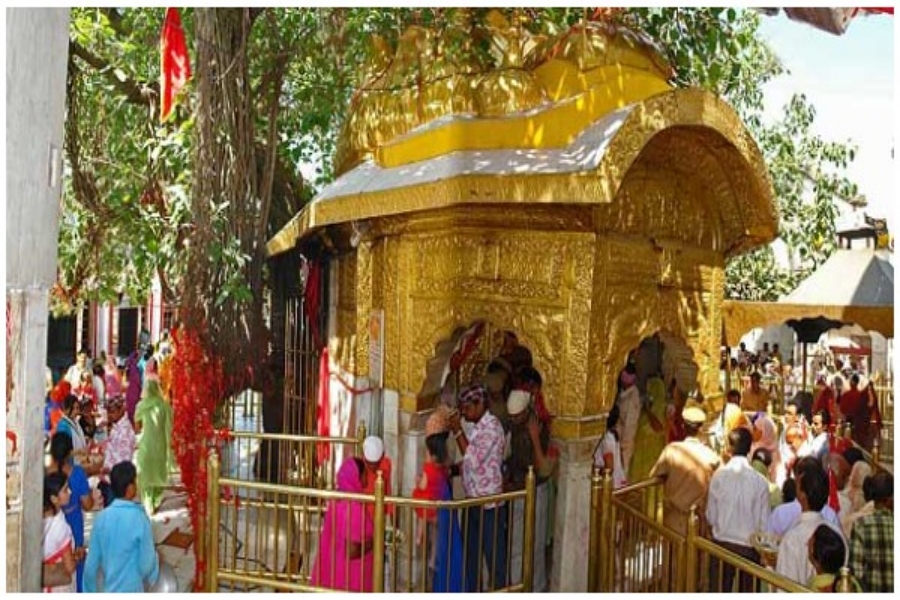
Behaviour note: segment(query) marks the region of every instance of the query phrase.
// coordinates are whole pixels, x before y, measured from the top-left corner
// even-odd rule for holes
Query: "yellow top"
[[[497,68],[484,68],[464,48],[453,53],[447,50],[457,31],[451,30],[441,36],[419,26],[410,27],[400,38],[393,57],[384,56],[389,52],[377,39],[375,65],[385,65],[354,95],[336,152],[335,172],[338,176],[370,158],[383,168],[424,160],[455,151],[509,148],[560,148],[570,143],[586,126],[611,111],[671,89],[667,82],[672,70],[650,42],[629,31],[607,24],[592,22],[579,24],[554,38],[543,40],[506,21],[498,11],[491,11],[484,25]],[[466,115],[467,120],[446,119],[453,115]]]

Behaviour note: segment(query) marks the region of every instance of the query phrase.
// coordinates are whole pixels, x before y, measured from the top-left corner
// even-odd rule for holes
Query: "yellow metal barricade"
[[[596,468],[591,481],[591,522],[590,527],[588,592],[650,592],[657,593],[680,592],[684,593],[736,591],[741,579],[752,591],[808,592],[812,590],[732,552],[713,542],[699,532],[699,519],[693,509],[686,538],[663,525],[664,490],[661,479],[651,479],[613,491],[611,475],[607,470],[602,476]],[[733,589],[722,589],[725,568],[734,569]]]
[[[422,592],[431,590],[433,573],[430,569],[430,548],[438,541],[428,529],[418,532],[422,522],[416,511],[427,509],[449,511],[450,518],[458,518],[462,536],[462,565],[475,548],[483,547],[484,527],[477,530],[478,541],[466,539],[466,520],[470,515],[504,514],[492,506],[510,506],[513,501],[524,501],[525,515],[522,554],[532,558],[534,548],[535,483],[533,474],[529,474],[525,490],[475,499],[432,502],[384,495],[384,483],[379,472],[374,495],[347,493],[334,490],[330,486],[288,485],[225,475],[220,466],[216,452],[211,452],[207,464],[209,480],[207,521],[205,527],[207,546],[205,590],[210,591],[319,591],[311,580],[328,502],[341,500],[354,503],[371,513],[373,526],[371,572],[359,572],[362,578],[371,578],[371,590],[378,592]],[[530,591],[532,584],[532,561],[523,559],[521,571],[512,573],[509,559],[490,574],[475,573],[474,580],[478,591]],[[494,544],[505,544],[507,559],[515,549],[511,545],[512,510],[506,510],[506,520],[495,527],[495,532],[506,531],[506,536],[495,533]],[[257,436],[285,443],[328,443],[319,438],[293,439],[298,436]],[[475,562],[489,572],[491,566],[479,550]],[[356,439],[330,440],[336,445],[352,443],[357,450]],[[307,482],[322,483],[330,478],[317,476]],[[234,473],[253,477],[252,472],[240,468]],[[493,573],[499,573],[504,580],[495,580]],[[460,587],[462,582],[449,582]]]

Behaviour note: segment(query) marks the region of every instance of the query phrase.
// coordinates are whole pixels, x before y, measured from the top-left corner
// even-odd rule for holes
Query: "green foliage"
[[[69,293],[57,300],[73,302],[88,299],[115,301],[123,291],[131,298],[146,298],[155,273],[160,273],[165,280],[179,280],[179,263],[174,259],[180,236],[189,221],[188,187],[191,179],[190,140],[193,120],[188,117],[175,124],[157,125],[158,95],[153,95],[159,71],[159,54],[148,50],[158,39],[162,9],[127,10],[120,14],[104,9],[72,9],[70,33],[74,51],[70,57],[66,144],[66,173],[59,250],[61,288]]]

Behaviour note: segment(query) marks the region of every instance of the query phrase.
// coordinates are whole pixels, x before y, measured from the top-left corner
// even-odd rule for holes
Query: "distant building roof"
[[[893,306],[894,290],[893,269],[888,252],[869,249],[839,249],[829,259],[807,278],[792,292],[778,302],[798,304],[853,306]]]

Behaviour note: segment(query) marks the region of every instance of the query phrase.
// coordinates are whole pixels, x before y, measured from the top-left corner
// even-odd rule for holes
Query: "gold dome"
[[[338,144],[334,168],[337,177],[370,158],[385,167],[387,147],[415,137],[419,128],[451,115],[507,121],[552,110],[565,103],[578,103],[583,118],[568,123],[552,137],[534,142],[538,144],[566,143],[588,123],[624,105],[670,89],[671,68],[649,41],[630,31],[609,23],[583,22],[552,38],[533,35],[518,23],[509,23],[499,11],[490,11],[478,30],[489,39],[490,64],[471,50],[471,30],[464,18],[440,34],[420,26],[410,26],[400,38],[392,58],[383,41],[376,45],[374,75],[354,94]],[[465,147],[444,147],[434,152],[461,150]],[[467,145],[467,138],[455,136],[455,143]],[[403,153],[394,163],[408,160]],[[514,141],[521,147],[523,140],[519,136]],[[490,142],[494,147],[505,142]]]

